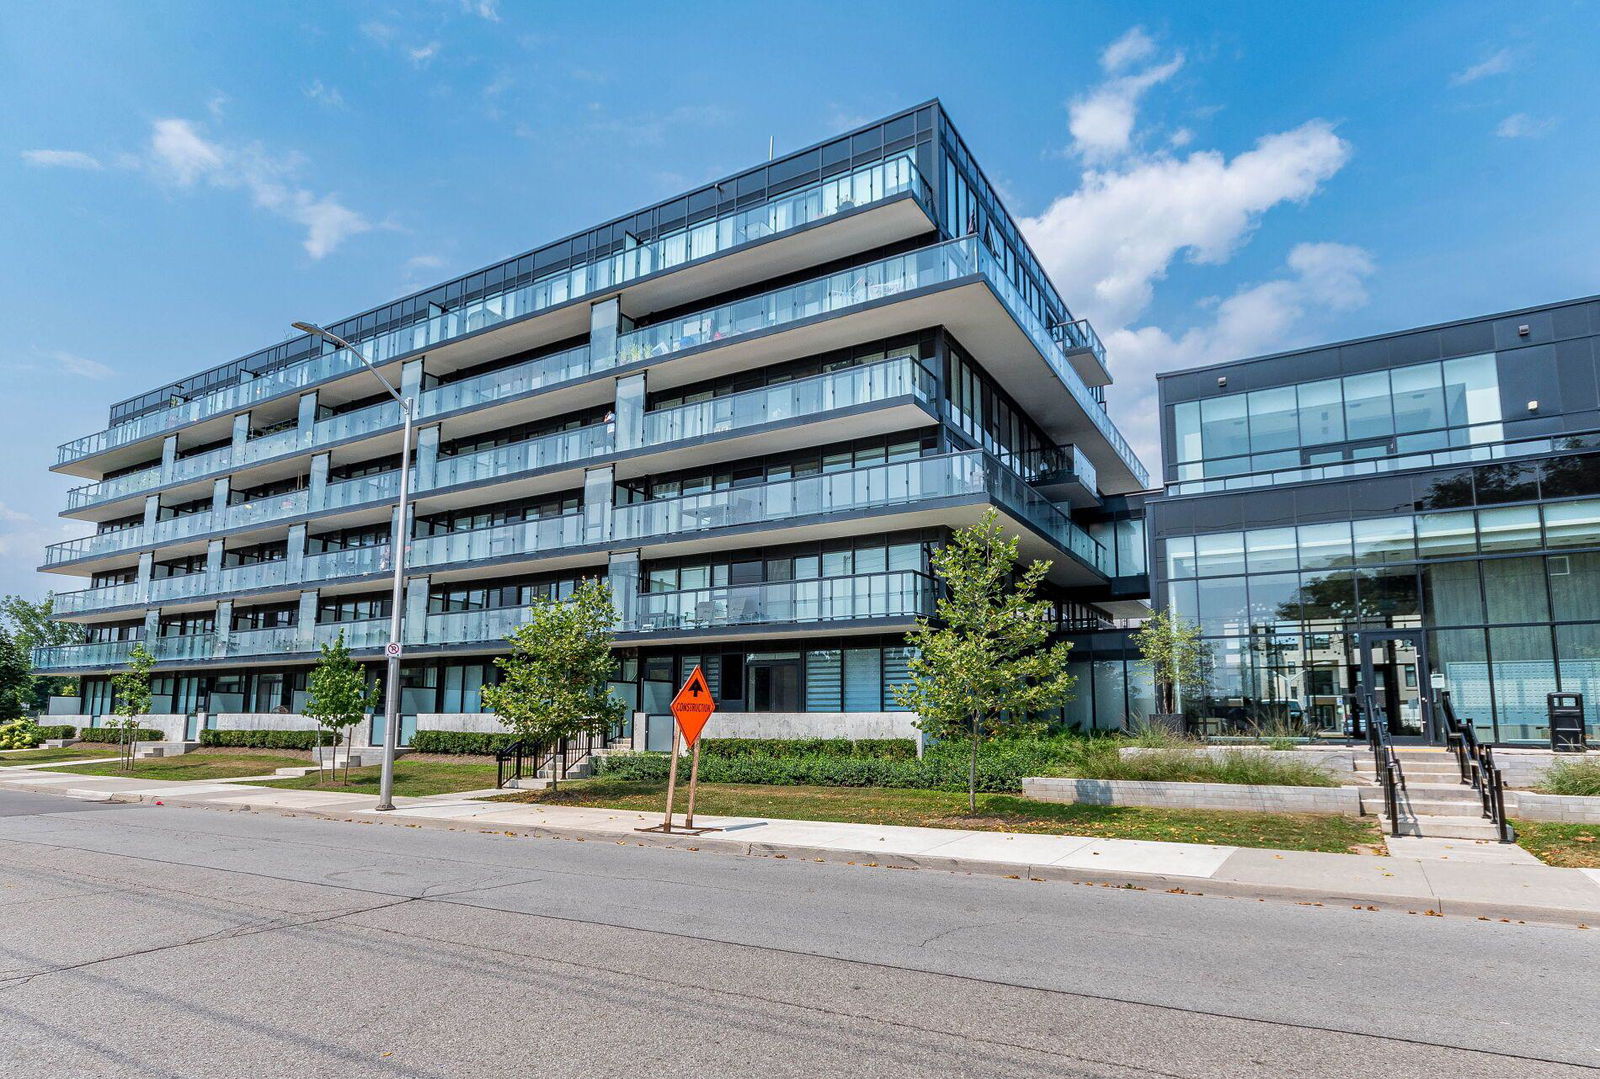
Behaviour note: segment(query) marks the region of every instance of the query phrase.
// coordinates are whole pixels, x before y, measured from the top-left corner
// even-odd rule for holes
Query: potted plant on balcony
[[[1150,714],[1148,720],[1151,725],[1181,733],[1185,729],[1184,717],[1178,708],[1177,694],[1180,686],[1197,684],[1202,680],[1207,649],[1201,640],[1199,627],[1168,607],[1157,611],[1133,634],[1133,639],[1140,652],[1142,664],[1150,671],[1155,688],[1157,712]]]

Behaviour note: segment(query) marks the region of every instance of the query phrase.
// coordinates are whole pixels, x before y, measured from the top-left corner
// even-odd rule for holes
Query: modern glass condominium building
[[[1392,733],[1437,739],[1437,692],[1448,689],[1458,716],[1471,717],[1485,737],[1508,744],[1547,741],[1546,695],[1557,690],[1584,693],[1593,740],[1600,703],[1600,300],[1591,298],[1161,376],[1160,394],[1167,491],[1149,504],[1157,599],[1200,623],[1211,650],[1206,684],[1185,687],[1182,706],[1194,725],[1214,731],[1246,723],[1292,722],[1331,734],[1347,729],[1358,687],[1370,687]]]
[[[1103,406],[1110,370],[1093,328],[1070,313],[936,101],[328,326],[360,347],[416,404],[420,425],[412,482],[403,711],[408,717],[476,714],[497,653],[533,595],[562,595],[585,577],[606,577],[620,610],[616,686],[644,714],[660,714],[690,666],[702,663],[725,713],[790,717],[821,733],[894,709],[890,689],[906,676],[905,630],[935,602],[928,556],[954,530],[994,507],[1031,557],[1049,558],[1060,631],[1079,641],[1082,678],[1071,718],[1110,726],[1147,707],[1115,624],[1149,594],[1140,495],[1149,479]],[[56,470],[83,478],[64,511],[91,534],[48,549],[44,568],[82,585],[57,595],[57,615],[85,627],[86,643],[40,652],[43,669],[82,675],[87,712],[109,710],[108,677],[141,639],[158,658],[156,709],[227,727],[230,714],[298,713],[317,646],[339,635],[374,662],[388,639],[390,544],[400,465],[400,411],[351,353],[300,336],[112,405],[108,428],[61,445]]]

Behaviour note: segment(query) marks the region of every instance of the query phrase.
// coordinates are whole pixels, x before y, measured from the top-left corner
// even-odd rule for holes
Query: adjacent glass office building
[[[1471,718],[1485,738],[1508,744],[1547,743],[1546,695],[1558,691],[1584,693],[1592,738],[1599,734],[1600,690],[1600,302],[1592,298],[1160,376],[1166,491],[1149,502],[1157,600],[1200,623],[1209,647],[1208,675],[1183,691],[1183,710],[1195,728],[1216,733],[1250,724],[1289,724],[1334,737],[1349,729],[1356,692],[1369,686],[1393,734],[1438,740],[1437,692],[1448,689],[1457,714]]]
[[[1082,675],[1071,719],[1109,727],[1149,707],[1118,619],[1138,614],[1149,592],[1140,494],[1149,479],[1104,408],[1107,357],[1088,322],[1073,318],[937,101],[932,102],[331,325],[415,401],[420,426],[411,477],[403,713],[410,715],[477,713],[497,653],[534,595],[563,595],[584,577],[606,577],[619,606],[616,688],[644,714],[660,714],[689,667],[703,664],[725,712],[812,716],[819,732],[852,714],[887,712],[910,657],[904,632],[936,602],[928,557],[957,528],[996,508],[1030,557],[1047,558],[1060,632],[1074,638]],[[57,615],[84,628],[84,643],[40,652],[41,668],[82,675],[86,711],[109,709],[108,675],[140,640],[158,657],[156,710],[227,727],[230,714],[297,713],[318,646],[340,635],[374,662],[388,639],[390,543],[401,464],[398,408],[353,355],[303,334],[112,405],[107,429],[61,445],[55,470],[83,478],[64,511],[90,533],[47,549],[45,568],[81,585],[57,594]]]

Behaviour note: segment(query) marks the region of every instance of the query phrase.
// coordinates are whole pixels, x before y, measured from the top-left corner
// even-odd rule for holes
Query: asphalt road
[[[0,1077],[252,1077],[947,1076],[1488,1077],[1584,1075],[1600,1063],[1600,933],[1249,901],[590,843],[173,807],[92,805],[46,795],[0,792]]]

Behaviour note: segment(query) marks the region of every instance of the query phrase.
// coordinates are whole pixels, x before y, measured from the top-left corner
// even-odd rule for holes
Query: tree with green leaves
[[[119,742],[122,767],[132,770],[141,718],[150,712],[153,700],[151,685],[151,671],[157,661],[142,641],[135,643],[129,654],[127,668],[112,677],[112,689],[115,714],[123,717],[120,726],[123,734]]]
[[[910,684],[893,687],[898,706],[918,713],[918,727],[936,738],[969,740],[969,811],[976,813],[977,769],[981,742],[1003,734],[1017,734],[1039,725],[1032,717],[1071,700],[1074,678],[1066,672],[1071,642],[1049,642],[1052,626],[1049,601],[1036,596],[1051,564],[1036,560],[1018,572],[1018,538],[1007,538],[993,509],[976,524],[958,531],[932,558],[932,569],[945,587],[933,618],[920,617],[907,639],[919,649],[909,666]]]
[[[0,626],[0,720],[10,720],[19,719],[30,714],[34,707],[33,680],[29,655],[4,626]]]
[[[18,595],[7,595],[0,599],[0,623],[6,627],[25,660],[30,662],[29,694],[31,701],[29,708],[42,711],[48,709],[50,696],[76,691],[75,679],[49,676],[35,676],[31,674],[31,653],[34,648],[74,644],[83,640],[83,628],[77,624],[53,621],[53,593],[47,593],[42,601],[35,602]]]
[[[346,741],[346,732],[352,731],[378,703],[378,690],[368,682],[365,670],[351,658],[342,629],[333,643],[321,645],[321,658],[308,677],[308,696],[303,712],[319,724],[318,747],[320,756],[322,730],[330,731],[333,741],[336,767],[338,747]],[[345,746],[344,784],[348,784],[350,748]]]
[[[581,583],[567,600],[538,597],[528,611],[528,619],[507,636],[511,653],[495,661],[501,672],[500,683],[482,688],[483,700],[516,737],[533,747],[555,749],[567,739],[584,735],[602,736],[626,718],[627,704],[610,693],[608,684],[614,667],[611,651],[616,613],[608,585],[592,578]],[[559,769],[551,768],[551,788],[555,789]]]
[[[1177,690],[1185,684],[1198,687],[1202,683],[1207,659],[1207,650],[1200,638],[1200,628],[1169,607],[1155,611],[1133,635],[1133,640],[1140,652],[1142,665],[1150,671],[1156,690],[1158,707],[1164,715],[1177,713]]]

